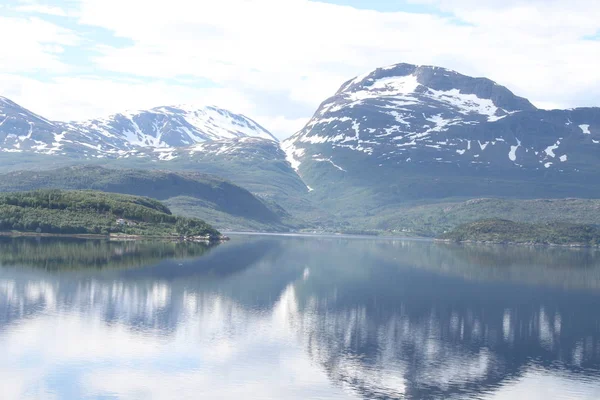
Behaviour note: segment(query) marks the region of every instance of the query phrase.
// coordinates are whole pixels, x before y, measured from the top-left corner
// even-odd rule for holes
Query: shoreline
[[[319,238],[338,238],[353,239],[376,240],[399,240],[422,241],[432,241],[434,238],[415,236],[399,236],[377,235],[358,235],[352,234],[330,233],[323,233],[283,232],[251,232],[229,231],[222,232],[227,235],[238,236],[265,236],[288,237],[303,237],[308,238],[312,237]]]
[[[207,242],[211,243],[224,242],[230,240],[230,238],[224,235],[222,235],[216,238],[212,237],[191,237],[169,236],[152,236],[138,235],[116,234],[102,235],[104,234],[70,234],[48,233],[26,232],[0,232],[0,237],[49,237],[66,238],[89,239],[125,240],[162,240],[169,241],[192,242]]]
[[[593,245],[578,243],[564,244],[546,243],[524,242],[491,241],[487,241],[467,240],[460,240],[460,241],[449,239],[437,239],[437,238],[433,241],[437,243],[460,244],[467,244],[490,245],[524,246],[533,247],[552,247],[575,248],[584,249],[582,248],[595,249],[599,249],[600,245]]]

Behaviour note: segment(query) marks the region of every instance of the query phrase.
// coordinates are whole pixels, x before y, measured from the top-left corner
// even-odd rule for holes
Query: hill
[[[516,222],[535,223],[543,223],[558,222],[574,224],[600,224],[600,200],[594,199],[534,199],[530,200],[518,199],[481,198],[462,201],[455,199],[446,199],[439,202],[414,202],[398,207],[383,208],[371,211],[371,215],[364,217],[357,217],[350,219],[351,226],[382,232],[393,232],[397,234],[435,237],[453,229],[460,225],[484,219],[508,219]]]
[[[171,237],[207,237],[212,240],[220,238],[220,233],[202,220],[174,216],[166,206],[156,200],[137,196],[120,195],[94,191],[78,191],[40,190],[40,191],[5,193],[0,195],[0,231],[7,232],[56,234],[100,234],[105,235],[114,234]]]
[[[80,165],[48,170],[28,170],[12,172],[0,175],[0,192],[24,191],[43,189],[92,190],[149,197],[162,201],[176,214],[204,219],[222,229],[286,230],[281,218],[289,216],[286,211],[275,205],[270,207],[247,190],[228,181],[212,175],[189,171],[178,172],[155,170],[104,168],[91,165]]]
[[[500,243],[556,245],[581,246],[600,246],[600,227],[592,225],[559,223],[530,224],[526,223],[517,223],[512,221],[499,219],[487,219],[459,226],[451,232],[441,235],[439,239],[460,242],[477,242]]]

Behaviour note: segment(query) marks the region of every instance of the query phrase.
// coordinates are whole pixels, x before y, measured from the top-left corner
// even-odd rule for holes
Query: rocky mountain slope
[[[396,202],[453,197],[471,197],[488,195],[525,197],[600,196],[600,185],[596,184],[600,173],[600,108],[586,108],[567,110],[539,110],[529,102],[489,79],[468,77],[445,68],[399,64],[376,70],[344,83],[336,94],[324,101],[306,127],[281,144],[289,161],[313,191],[313,196],[335,207],[332,193],[336,192],[335,201],[343,206],[352,201],[355,207],[361,206],[371,209]]]

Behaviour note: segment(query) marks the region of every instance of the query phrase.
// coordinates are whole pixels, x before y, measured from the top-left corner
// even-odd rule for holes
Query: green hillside
[[[14,171],[0,175],[0,192],[11,192],[43,189],[86,190],[97,190],[107,192],[149,197],[165,202],[176,215],[204,219],[221,229],[264,230],[272,230],[276,231],[287,230],[286,223],[289,217],[286,211],[275,204],[261,200],[245,189],[228,181],[212,175],[188,171],[167,171],[147,169],[126,169],[108,168],[92,165],[80,165],[54,169]]]
[[[279,198],[287,197],[291,199],[279,204],[260,187],[252,184],[252,190],[262,193],[265,197],[260,197],[237,185],[216,176],[186,170],[166,171],[149,168],[152,164],[147,162],[148,169],[107,168],[96,165],[83,165],[43,169],[14,171],[0,175],[0,191],[7,192],[54,188],[69,190],[87,189],[149,197],[161,200],[175,215],[203,219],[220,230],[281,231],[298,230],[353,233],[377,233],[434,237],[451,230],[462,224],[489,218],[507,219],[517,222],[541,223],[554,221],[577,224],[586,223],[600,224],[600,199],[523,199],[489,198],[478,199],[450,198],[434,200],[408,199],[402,204],[394,204],[380,192],[377,201],[368,201],[375,194],[358,187],[347,197],[330,193],[328,200],[314,192],[302,196],[281,181],[260,178],[261,170],[253,170],[250,165],[237,169],[247,176],[254,175],[253,181],[280,188]],[[322,211],[315,204],[334,210],[331,214]],[[432,182],[431,191],[438,187]]]
[[[207,236],[216,240],[221,234],[204,221],[197,219],[174,216],[168,208],[158,201],[149,198],[92,191],[39,190],[40,191],[6,193],[0,194],[0,231],[7,232],[45,233],[52,234],[115,234],[157,236]]]
[[[595,246],[600,245],[600,228],[592,225],[559,223],[543,223],[539,224],[519,223],[507,220],[497,219],[488,219],[462,225],[448,233],[441,235],[439,239],[460,242],[479,242],[502,243],[531,244],[560,245]]]
[[[600,224],[600,200],[592,199],[538,199],[534,200],[485,198],[460,201],[448,199],[438,203],[414,202],[400,207],[380,208],[369,210],[369,217],[354,217],[349,219],[351,225],[381,232],[392,232],[430,237],[435,237],[460,225],[478,220],[494,218],[511,220],[516,222],[539,223],[561,222],[575,224]]]

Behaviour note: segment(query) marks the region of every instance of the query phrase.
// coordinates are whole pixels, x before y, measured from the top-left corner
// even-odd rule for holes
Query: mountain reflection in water
[[[460,246],[414,241],[338,238],[236,237],[230,242],[213,248],[187,247],[174,250],[174,244],[106,244],[11,238],[0,242],[0,368],[3,378],[0,398],[165,398],[333,398],[480,399],[545,398],[600,399],[600,312],[600,251],[581,249],[484,246]],[[133,262],[110,258],[119,247]],[[77,253],[102,262],[75,262]]]

